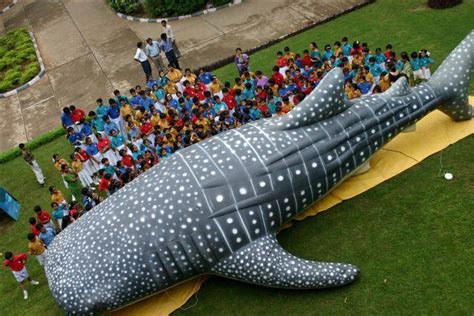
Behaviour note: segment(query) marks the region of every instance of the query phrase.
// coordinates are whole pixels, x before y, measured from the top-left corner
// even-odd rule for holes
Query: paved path
[[[10,11],[0,16],[0,33],[19,26],[26,26],[34,32],[47,70],[46,75],[32,87],[14,96],[0,100],[0,151],[16,146],[20,142],[25,142],[58,126],[61,107],[74,104],[87,110],[95,108],[95,100],[99,97],[105,99],[112,94],[113,89],[127,90],[136,84],[144,82],[144,76],[139,64],[133,60],[136,41],[148,37],[157,38],[161,32],[161,25],[126,21],[117,17],[107,6],[104,0],[20,0]],[[321,20],[361,3],[366,0],[245,0],[242,4],[203,16],[172,22],[183,57],[180,62],[182,66],[196,68],[232,55],[236,46],[248,49],[297,30],[315,21]]]

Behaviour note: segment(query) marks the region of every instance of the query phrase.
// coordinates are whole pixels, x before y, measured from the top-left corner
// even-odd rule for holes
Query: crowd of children
[[[36,256],[41,265],[48,245],[62,229],[73,223],[76,219],[139,175],[179,150],[219,133],[259,119],[282,115],[288,112],[311,92],[332,68],[341,67],[345,77],[345,91],[349,99],[385,91],[401,76],[406,76],[412,85],[419,81],[429,79],[433,61],[426,49],[411,53],[401,52],[398,57],[389,43],[383,53],[379,47],[372,51],[366,43],[355,41],[352,45],[346,37],[332,45],[325,45],[323,51],[313,42],[300,54],[296,54],[287,47],[276,53],[277,59],[271,75],[267,77],[259,70],[252,72],[249,68],[249,56],[235,58],[240,73],[233,83],[220,81],[217,77],[202,68],[196,74],[187,69],[183,72],[171,66],[154,79],[149,76],[145,86],[138,85],[130,90],[128,96],[116,89],[108,100],[96,99],[96,109],[87,113],[78,107],[70,106],[63,109],[61,120],[67,139],[72,146],[70,158],[66,159],[58,154],[52,156],[54,166],[61,174],[65,187],[71,191],[73,202],[66,202],[61,191],[50,186],[52,216],[38,205],[34,210],[37,217],[30,218],[31,231],[28,235],[30,254]],[[28,278],[27,273],[17,277],[24,267],[20,263],[26,261],[26,253],[19,256],[6,253],[5,265],[9,266],[21,284]]]

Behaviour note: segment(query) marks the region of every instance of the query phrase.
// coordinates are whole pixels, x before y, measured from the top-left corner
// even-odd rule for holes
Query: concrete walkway
[[[144,76],[139,64],[133,60],[136,42],[147,37],[157,38],[162,30],[161,25],[126,21],[117,17],[102,0],[20,0],[11,10],[0,16],[0,33],[20,26],[30,28],[35,35],[46,67],[46,75],[32,87],[16,95],[0,100],[0,151],[16,146],[20,142],[25,142],[58,126],[61,108],[73,104],[87,110],[95,109],[95,100],[100,97],[106,100],[115,88],[127,92],[129,88],[144,81]],[[248,49],[297,30],[364,2],[366,0],[245,0],[242,4],[207,15],[171,22],[184,57],[179,61],[183,67],[196,68],[232,55],[236,46]]]

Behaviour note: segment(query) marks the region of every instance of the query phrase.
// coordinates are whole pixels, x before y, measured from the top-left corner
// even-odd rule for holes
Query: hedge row
[[[109,5],[116,11],[128,15],[139,12],[143,10],[147,13],[148,16],[153,18],[162,17],[170,17],[188,15],[204,9],[209,1],[213,7],[220,7],[233,1],[231,0],[154,0],[144,0],[144,5],[142,5],[142,1],[136,0],[108,0]]]
[[[64,128],[60,127],[46,133],[34,139],[26,144],[28,149],[33,150],[58,138],[65,135]],[[11,160],[21,155],[21,153],[17,146],[4,152],[0,153],[0,164]]]
[[[434,9],[443,9],[452,7],[458,5],[462,3],[462,0],[428,0],[428,6]]]

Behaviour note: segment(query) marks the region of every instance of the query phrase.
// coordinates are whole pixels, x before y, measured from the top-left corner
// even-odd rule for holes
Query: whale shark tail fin
[[[468,101],[470,81],[474,65],[474,29],[463,40],[450,54],[443,62],[435,72],[428,83],[442,95],[445,101],[438,107],[441,111],[456,121],[468,120],[472,118],[473,110]]]
[[[353,282],[359,273],[358,269],[354,266],[349,264],[322,262],[314,262],[298,258],[288,253],[279,244],[274,234],[264,236],[254,241],[221,261],[211,268],[211,272],[221,276],[246,282],[271,287],[293,289],[319,289],[340,286]]]

